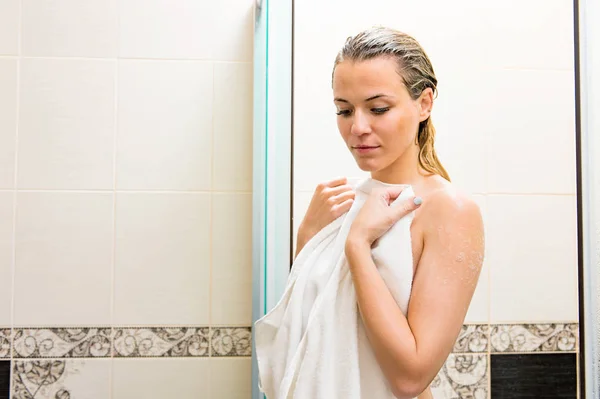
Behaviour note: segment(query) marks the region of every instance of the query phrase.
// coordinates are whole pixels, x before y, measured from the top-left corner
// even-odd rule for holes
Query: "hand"
[[[373,243],[392,227],[398,220],[415,210],[421,205],[422,201],[420,197],[411,197],[399,202],[392,204],[398,197],[405,187],[395,187],[373,190],[353,222],[346,242],[354,244],[365,244],[370,247]]]
[[[313,195],[307,211],[298,231],[299,241],[305,243],[323,228],[348,211],[352,206],[355,196],[354,192],[351,186],[347,185],[347,179],[344,177],[327,182],[318,185]]]

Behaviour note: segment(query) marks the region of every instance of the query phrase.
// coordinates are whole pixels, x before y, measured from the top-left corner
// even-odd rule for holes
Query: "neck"
[[[371,173],[372,178],[379,181],[390,184],[404,184],[417,185],[425,179],[429,174],[420,167],[418,159],[419,149],[416,145],[406,152],[390,165],[384,169]]]

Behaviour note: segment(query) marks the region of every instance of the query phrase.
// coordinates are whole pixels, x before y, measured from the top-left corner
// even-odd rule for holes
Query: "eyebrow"
[[[365,102],[368,102],[379,98],[386,97],[391,97],[385,94],[377,94],[375,95],[370,97],[365,100]],[[340,97],[334,99],[334,102],[339,102],[348,103],[350,102]]]

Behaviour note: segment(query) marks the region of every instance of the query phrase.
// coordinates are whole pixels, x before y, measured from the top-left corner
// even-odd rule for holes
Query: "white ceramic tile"
[[[211,63],[179,61],[120,61],[119,67],[118,133],[117,138],[117,188],[125,189],[206,190],[210,188],[212,116],[213,68]]]
[[[253,114],[253,69],[251,63],[216,63],[214,81],[214,165],[213,190],[235,190],[252,191]]]
[[[486,180],[486,150],[487,136],[485,128],[493,111],[490,110],[487,103],[481,101],[480,87],[485,87],[488,77],[488,73],[482,66],[474,65],[468,70],[450,65],[437,69],[438,87],[438,96],[435,101],[431,117],[436,130],[435,146],[437,154],[442,164],[448,172],[453,184],[471,193],[485,193],[487,189]]]
[[[173,398],[184,399],[214,398],[211,396],[207,396],[208,392],[210,359],[116,359],[114,363],[112,394],[112,399],[130,399],[134,398],[155,399]]]
[[[17,94],[17,59],[0,59],[0,188],[14,188],[14,173],[16,144]]]
[[[21,64],[18,175],[18,188],[32,189],[111,189],[113,185],[114,109],[115,62],[96,60],[42,59],[22,59]]]
[[[252,383],[251,358],[246,358],[224,359],[216,358],[210,360],[210,398],[245,399],[252,397]]]
[[[487,199],[488,246],[487,263],[490,269],[490,284],[491,322],[545,322],[557,320],[573,321],[578,319],[576,222],[576,202],[574,196],[500,196],[490,195]]]
[[[21,192],[17,198],[16,255],[15,278],[15,308],[14,321],[16,325],[93,325],[110,323],[111,279],[113,235],[113,195],[100,193]]]
[[[19,24],[19,0],[4,0],[0,2],[0,55],[18,55]]]
[[[489,11],[486,18],[487,32],[480,32],[487,35],[489,48],[495,49],[488,53],[493,64],[503,67],[516,68],[559,69],[573,69],[574,32],[573,27],[573,2],[562,0],[530,0],[526,1],[512,0],[485,2]]]
[[[115,57],[117,53],[117,0],[72,0],[50,1],[22,0],[22,54],[26,56],[65,56],[88,57]]]
[[[576,189],[574,93],[574,82],[573,73],[568,71],[538,71],[506,70],[493,73],[494,80],[490,86],[488,107],[494,110],[494,115],[483,129],[489,136],[487,153],[488,189],[490,193],[561,193],[574,194]]]
[[[212,245],[212,296],[211,325],[250,325],[252,321],[252,194],[236,194],[213,194]]]
[[[214,25],[214,31],[212,32],[213,46],[213,59],[220,61],[240,61],[251,62],[253,57],[254,11],[254,2],[250,0],[222,0],[215,3],[214,19],[219,22]]]
[[[216,3],[208,1],[182,0],[124,0],[119,2],[119,24],[120,56],[128,58],[157,58],[180,59],[185,58],[210,59],[215,45],[215,25],[221,21],[216,20],[214,11],[217,7]]]
[[[3,222],[0,225],[0,327],[9,327],[11,323],[12,293],[12,278],[13,224],[13,213],[14,194],[11,192],[0,192],[0,218]]]
[[[110,398],[110,383],[112,363],[110,359],[97,360],[81,359],[69,359],[67,360],[37,360],[15,361],[13,367],[12,397],[19,398],[51,399],[66,398],[91,399]]]
[[[465,319],[465,323],[489,323],[489,268],[486,256],[484,254],[484,260],[478,283]],[[474,195],[473,198],[477,203],[482,214],[484,226],[484,231],[486,235],[489,228],[487,219],[487,214],[486,197],[482,195]],[[489,249],[486,245],[486,253]]]
[[[209,323],[210,222],[210,194],[176,194],[118,193],[117,199],[114,322],[118,325],[205,325]]]

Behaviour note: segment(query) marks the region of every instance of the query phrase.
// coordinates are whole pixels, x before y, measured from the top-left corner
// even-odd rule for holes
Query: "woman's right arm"
[[[347,179],[345,177],[319,184],[314,193],[304,218],[299,227],[298,231],[295,257],[299,254],[306,244],[315,235],[323,228],[348,211],[352,205],[354,200],[354,192],[352,187],[347,184]]]

